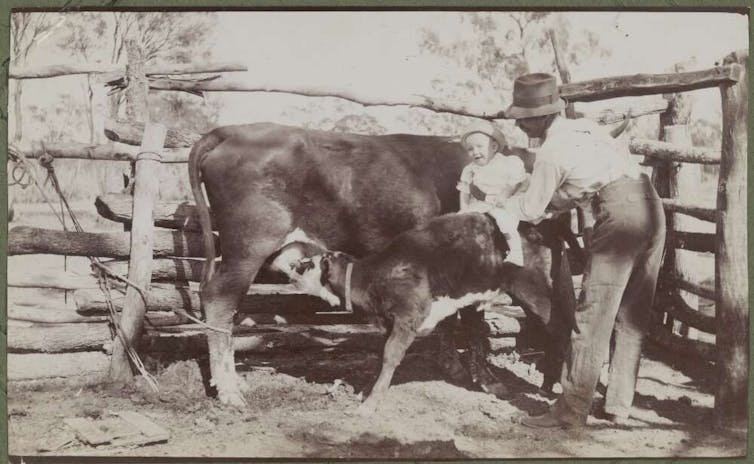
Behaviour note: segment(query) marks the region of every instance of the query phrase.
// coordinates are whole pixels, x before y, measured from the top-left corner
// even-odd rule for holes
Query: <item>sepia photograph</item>
[[[631,458],[748,458],[749,352],[747,181],[749,9],[309,9],[101,9],[10,10],[7,58],[7,303],[7,453],[12,463],[169,459],[184,461],[239,460],[431,460]]]

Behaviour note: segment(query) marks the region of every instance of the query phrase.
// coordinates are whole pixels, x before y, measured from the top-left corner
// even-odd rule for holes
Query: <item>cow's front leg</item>
[[[359,407],[357,412],[362,415],[370,415],[376,410],[389,387],[395,370],[402,360],[407,350],[413,342],[416,336],[416,332],[410,328],[409,324],[396,320],[387,339],[383,352],[382,367],[378,378],[366,400]]]

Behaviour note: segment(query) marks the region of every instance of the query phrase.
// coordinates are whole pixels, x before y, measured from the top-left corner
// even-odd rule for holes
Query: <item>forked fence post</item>
[[[748,308],[747,235],[747,158],[748,88],[748,50],[733,52],[723,60],[725,64],[742,67],[740,79],[734,84],[722,84],[720,88],[722,101],[722,148],[717,203],[717,246],[715,264],[716,312],[717,332],[716,340],[718,356],[717,368],[718,374],[715,398],[715,424],[719,427],[740,424],[745,427],[748,414],[749,322]]]
[[[127,90],[127,116],[133,121],[140,117],[146,121],[140,152],[135,162],[135,178],[131,238],[131,247],[128,278],[142,289],[147,290],[151,279],[154,237],[153,210],[159,187],[160,160],[166,134],[166,126],[149,123],[149,111],[147,103],[148,83],[144,74],[143,61],[138,44],[131,40],[127,45],[129,64],[127,71],[129,86]],[[124,340],[117,336],[114,342],[110,375],[113,380],[124,381],[129,379],[133,376],[127,350],[131,347],[136,348],[143,328],[146,303],[137,289],[129,286],[127,290],[119,323]]]

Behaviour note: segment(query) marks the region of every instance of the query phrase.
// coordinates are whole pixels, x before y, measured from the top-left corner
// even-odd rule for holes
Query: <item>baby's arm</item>
[[[465,192],[460,192],[460,207],[459,211],[463,212],[467,210],[469,205],[471,195],[469,193]]]
[[[471,170],[466,167],[462,172],[460,179],[457,185],[457,189],[460,194],[459,199],[460,207],[459,211],[464,211],[468,209],[471,197],[470,190],[470,185],[473,179],[473,174]]]

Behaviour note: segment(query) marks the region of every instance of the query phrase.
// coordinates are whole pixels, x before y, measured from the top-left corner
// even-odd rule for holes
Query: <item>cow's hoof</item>
[[[360,416],[365,417],[373,415],[376,411],[377,405],[375,401],[371,401],[368,399],[358,406],[356,413]]]
[[[228,406],[242,410],[246,408],[247,404],[240,391],[236,390],[237,391],[218,391],[218,398],[221,403]]]
[[[492,383],[488,383],[482,384],[480,386],[484,392],[495,396],[499,398],[504,398],[509,396],[509,391],[505,385],[501,382],[496,382]]]
[[[236,386],[240,393],[246,393],[250,391],[250,386],[245,377],[236,373]]]

